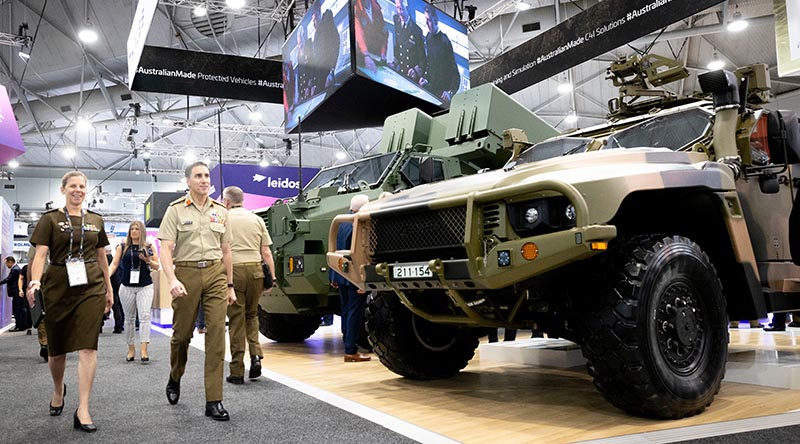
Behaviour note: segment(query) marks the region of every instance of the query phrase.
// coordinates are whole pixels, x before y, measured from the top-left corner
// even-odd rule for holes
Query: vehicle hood
[[[716,190],[732,190],[735,186],[729,169],[714,162],[710,162],[705,154],[699,153],[677,152],[661,148],[629,148],[596,151],[554,158],[518,166],[511,170],[498,170],[417,187],[365,205],[360,212],[379,212],[413,208],[419,206],[437,207],[454,205],[459,199],[466,200],[470,195],[478,199],[487,192],[508,188],[508,194],[503,197],[517,197],[526,190],[536,191],[544,181],[554,181],[566,183],[576,188],[590,205],[598,207],[593,213],[593,222],[604,222],[610,219],[624,196],[633,191],[671,187],[703,187]],[[602,205],[591,205],[592,202],[602,202]]]

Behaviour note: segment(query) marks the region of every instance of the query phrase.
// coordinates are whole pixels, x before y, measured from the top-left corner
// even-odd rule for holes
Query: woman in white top
[[[134,326],[137,313],[139,318],[140,354],[142,362],[149,362],[149,357],[147,349],[150,339],[150,315],[153,298],[153,283],[150,273],[150,269],[157,270],[160,265],[151,247],[146,241],[146,230],[142,221],[132,221],[125,242],[117,246],[110,269],[112,276],[119,266],[122,271],[121,285],[119,293],[125,316],[128,349],[126,361],[133,361],[135,357],[135,330]]]

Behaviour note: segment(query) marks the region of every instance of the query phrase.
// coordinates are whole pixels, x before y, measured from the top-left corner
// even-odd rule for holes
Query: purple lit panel
[[[7,90],[3,85],[0,85],[0,164],[5,164],[12,159],[24,153],[25,149],[11,105]]]

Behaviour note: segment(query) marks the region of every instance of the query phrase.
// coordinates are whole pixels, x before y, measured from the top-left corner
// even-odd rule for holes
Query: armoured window
[[[444,171],[443,162],[439,159],[428,157],[411,156],[400,171],[408,182],[415,186],[444,180]]]
[[[606,148],[619,148],[660,147],[666,148],[676,151],[688,146],[706,133],[711,123],[711,115],[704,111],[696,108],[681,112],[662,116],[657,116],[639,124],[621,131],[609,137]]]
[[[359,189],[358,182],[363,181],[370,185],[374,185],[380,181],[396,155],[396,153],[387,154],[366,158],[353,162],[321,170],[304,189],[309,190],[316,188],[327,187],[338,187],[342,188],[346,191]]]
[[[548,140],[537,144],[529,148],[519,155],[518,159],[511,159],[518,164],[523,164],[547,159],[565,155],[585,152],[588,144],[592,141],[592,138],[566,137],[562,137],[556,139]]]

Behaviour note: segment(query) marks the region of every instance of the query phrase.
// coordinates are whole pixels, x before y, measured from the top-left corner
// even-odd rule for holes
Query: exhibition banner
[[[127,42],[128,80],[128,87],[132,89],[136,71],[154,15],[158,5],[158,0],[139,0]]]
[[[256,102],[283,103],[283,86],[281,76],[281,62],[261,59],[151,46],[147,45],[142,52],[131,90],[244,100]]]
[[[244,203],[244,208],[251,210],[268,207],[278,199],[298,196],[299,170],[295,167],[273,166],[262,167],[258,165],[242,164],[222,164],[214,167],[211,172],[211,197],[221,201],[221,195],[225,186],[239,186],[245,194]],[[303,186],[309,183],[320,170],[316,168],[302,168],[302,178]],[[220,184],[220,175],[223,179]]]
[[[479,67],[471,72],[471,81],[473,86],[491,82],[509,94],[519,91],[583,62],[619,47],[637,38],[674,23],[722,2],[722,0],[697,0],[693,1],[661,0],[608,0],[603,1]]]
[[[0,164],[4,164],[25,152],[25,148],[20,134],[19,129],[11,104],[7,90],[4,86],[0,85]]]
[[[776,48],[778,71],[779,77],[790,76],[800,74],[800,3],[796,0],[774,0],[774,6],[776,41]]]

